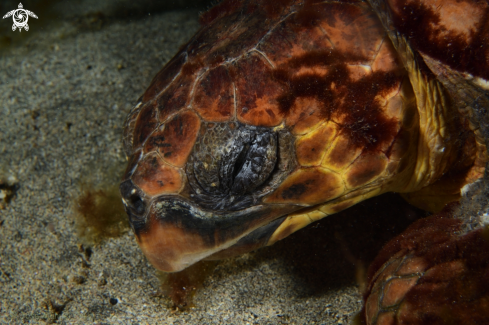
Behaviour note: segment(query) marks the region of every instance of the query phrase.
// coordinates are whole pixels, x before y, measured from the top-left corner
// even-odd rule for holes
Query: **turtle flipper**
[[[37,19],[38,17],[36,14],[31,11],[27,10],[25,10],[26,12],[29,16]]]
[[[2,18],[4,19],[12,16],[15,11],[16,10],[11,10],[13,11],[10,11],[3,16]]]
[[[27,23],[24,27],[27,32],[29,29],[29,27]]]
[[[15,31],[17,27],[16,26],[14,23],[12,26],[12,31]],[[20,30],[20,29],[19,28],[19,30]]]
[[[464,235],[464,224],[457,216],[473,204],[472,197],[463,205],[451,204],[440,213],[417,221],[404,232],[387,243],[370,266],[368,273],[368,287],[364,297],[365,305],[360,317],[369,325],[416,324],[488,324],[489,314],[487,307],[488,295],[488,275],[489,267],[487,263],[489,253],[488,228],[480,228]],[[481,193],[477,194],[478,199],[487,195],[481,186]]]

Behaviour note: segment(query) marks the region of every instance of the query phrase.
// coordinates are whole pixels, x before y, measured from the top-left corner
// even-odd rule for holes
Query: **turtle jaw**
[[[282,205],[258,205],[242,210],[225,214],[216,214],[202,210],[182,199],[174,197],[158,197],[150,204],[143,227],[133,227],[139,245],[148,259],[157,269],[167,272],[177,272],[203,259],[217,259],[232,256],[256,249],[266,245],[269,237],[281,223],[285,214],[300,209],[300,206]]]

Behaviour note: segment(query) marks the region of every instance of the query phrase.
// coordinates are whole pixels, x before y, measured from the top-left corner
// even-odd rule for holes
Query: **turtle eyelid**
[[[264,196],[272,192],[296,165],[294,148],[283,144],[290,143],[288,131],[281,130],[277,131],[269,128],[244,125],[229,129],[225,123],[215,125],[206,132],[197,142],[186,166],[186,171],[190,189],[189,197],[202,208],[212,210],[216,213],[223,213],[243,209],[255,204]]]
[[[246,142],[248,143],[245,143],[241,151],[237,157],[235,162],[234,165],[232,177],[232,181],[233,183],[236,178],[236,177],[243,167],[244,163],[245,164],[248,153],[252,144],[250,142]]]
[[[233,174],[236,174],[233,180],[233,184],[231,190],[231,194],[241,194],[250,193],[265,182],[269,177],[275,167],[277,159],[277,139],[275,133],[266,132],[264,133],[258,133],[253,137],[252,142],[243,149],[239,156],[241,156],[244,151],[244,158],[242,164],[238,156],[235,167],[239,167],[238,171],[234,170]]]

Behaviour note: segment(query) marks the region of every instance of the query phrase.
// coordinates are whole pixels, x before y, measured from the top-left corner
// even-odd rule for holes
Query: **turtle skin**
[[[478,40],[488,35],[486,2],[473,0],[443,2],[452,9],[443,11],[445,5],[437,1],[402,2],[396,1],[226,0],[202,15],[202,28],[155,77],[126,119],[123,142],[129,163],[120,186],[121,195],[138,244],[151,263],[162,271],[178,271],[200,260],[224,258],[272,244],[311,223],[366,199],[387,192],[400,192],[410,202],[429,211],[440,211],[446,203],[459,200],[461,187],[483,176],[487,159],[483,109],[487,108],[488,66],[489,47]],[[474,6],[475,18],[452,28],[444,19],[460,13],[468,5]],[[416,5],[424,10],[421,24],[411,15]],[[452,54],[462,61],[451,60]]]

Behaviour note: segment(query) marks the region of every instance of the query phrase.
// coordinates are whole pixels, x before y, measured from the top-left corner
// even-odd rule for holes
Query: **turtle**
[[[226,258],[273,244],[311,223],[372,197],[388,192],[399,192],[409,203],[431,212],[440,212],[448,203],[460,200],[461,189],[483,178],[488,161],[485,110],[489,105],[489,45],[488,2],[475,0],[324,0],[224,0],[200,16],[201,28],[156,75],[124,122],[123,146],[129,161],[120,185],[120,193],[138,244],[150,262],[159,270],[170,272],[179,271],[201,260]]]

